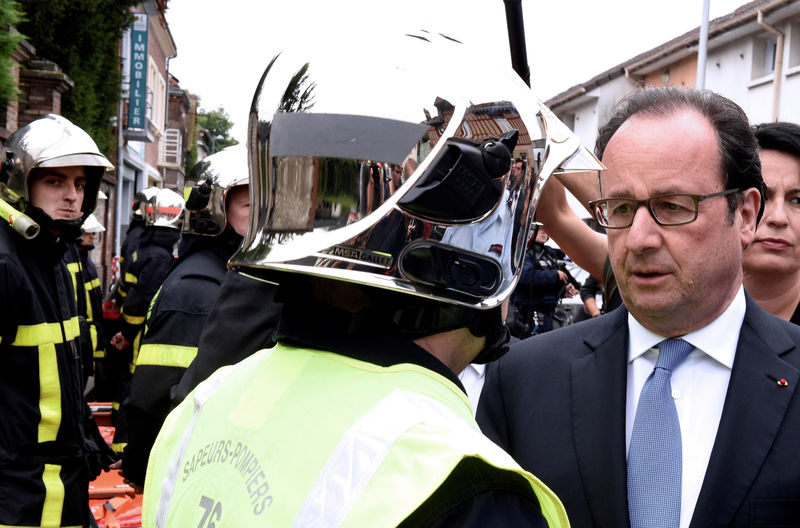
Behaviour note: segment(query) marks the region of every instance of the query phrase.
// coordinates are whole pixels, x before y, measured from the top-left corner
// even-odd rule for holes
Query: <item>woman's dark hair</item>
[[[787,122],[774,122],[760,124],[753,127],[754,134],[761,150],[774,150],[795,156],[800,157],[800,126],[796,124]]]

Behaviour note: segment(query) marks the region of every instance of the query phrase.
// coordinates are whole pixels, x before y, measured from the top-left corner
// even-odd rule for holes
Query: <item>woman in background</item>
[[[755,240],[745,251],[743,265],[744,274],[743,279],[745,288],[759,304],[768,311],[795,324],[800,324],[800,222],[800,126],[785,121],[754,126],[754,132],[761,149],[760,155],[763,177],[766,187],[764,212],[757,228]]]

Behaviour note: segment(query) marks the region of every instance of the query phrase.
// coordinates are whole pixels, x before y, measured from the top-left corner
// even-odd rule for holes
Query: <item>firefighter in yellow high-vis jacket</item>
[[[0,412],[0,526],[88,526],[92,520],[88,505],[88,481],[113,460],[113,455],[103,441],[83,399],[79,342],[79,322],[70,275],[62,259],[67,244],[80,236],[82,223],[94,208],[102,173],[112,166],[84,131],[60,116],[48,115],[13,133],[4,146],[0,188],[3,213],[0,230]]]
[[[600,169],[599,163],[512,72],[493,62],[483,62],[458,42],[434,33],[418,32],[396,38],[383,33],[378,56],[363,33],[359,45],[338,47],[342,38],[319,36],[325,45],[298,58],[290,46],[268,63],[254,97],[247,139],[252,203],[247,235],[230,262],[252,276],[279,283],[275,299],[284,304],[272,346],[217,372],[199,385],[168,416],[151,451],[145,482],[142,526],[319,526],[386,527],[503,526],[564,528],[570,525],[560,501],[547,487],[479,432],[468,397],[457,376],[469,363],[490,361],[505,352],[504,306],[519,276],[540,185],[557,170]],[[400,186],[381,193],[381,182],[391,181],[391,169],[410,157],[419,165]],[[531,160],[532,170],[515,183],[508,176],[517,151]],[[376,86],[403,86],[397,97],[376,96]]]

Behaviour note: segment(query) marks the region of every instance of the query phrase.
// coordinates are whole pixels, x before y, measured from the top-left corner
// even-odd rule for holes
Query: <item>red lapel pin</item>
[[[784,387],[788,386],[788,383],[786,379],[782,378],[777,380],[776,381],[778,386]]]

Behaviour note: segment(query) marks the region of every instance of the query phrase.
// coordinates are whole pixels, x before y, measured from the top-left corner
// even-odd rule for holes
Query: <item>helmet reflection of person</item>
[[[320,37],[326,44],[303,58],[282,52],[269,63],[253,98],[248,133],[253,203],[247,236],[230,264],[279,284],[276,299],[284,303],[274,346],[216,374],[195,389],[166,421],[149,460],[147,482],[160,483],[144,491],[143,526],[168,525],[195,508],[201,492],[214,478],[218,501],[237,510],[236,525],[254,524],[266,506],[276,524],[321,524],[361,526],[432,525],[568,526],[566,515],[556,496],[478,432],[469,402],[455,374],[479,356],[485,361],[502,353],[507,339],[502,308],[519,274],[539,188],[554,171],[602,168],[580,141],[542,105],[513,71],[476,55],[457,41],[425,32],[394,37],[384,32],[379,61],[369,57],[371,46]],[[207,445],[245,444],[271,482],[245,500],[222,481],[225,473],[197,465],[177,478],[167,469],[179,455],[187,461]],[[411,156],[419,165],[390,196],[375,192],[375,170],[403,164]],[[522,150],[530,160],[540,153],[544,161],[511,193],[508,176],[514,152]],[[376,100],[373,82],[364,82],[364,64],[370,64],[369,76],[400,90]],[[210,434],[219,422],[229,425],[222,436]],[[497,484],[514,481],[517,494]],[[272,490],[279,490],[284,500],[273,500]],[[254,400],[264,412],[251,413]]]
[[[148,457],[158,432],[171,407],[171,392],[197,354],[200,336],[226,273],[228,260],[241,243],[247,224],[238,219],[249,217],[247,154],[243,147],[230,147],[198,162],[187,177],[184,192],[190,216],[183,233],[191,239],[164,281],[149,307],[142,343],[131,382],[130,395],[124,403],[128,422],[128,441],[124,451],[122,469],[126,478],[139,487],[143,486]],[[228,321],[227,333],[237,333],[238,321]],[[163,206],[159,198],[155,206]]]
[[[85,358],[92,352],[81,346],[81,319],[70,274],[63,260],[66,250],[80,235],[80,224],[93,211],[103,171],[112,167],[85,132],[61,116],[47,115],[12,133],[1,150],[0,187],[0,307],[0,422],[3,430],[0,440],[2,456],[0,526],[88,526],[92,523],[87,494],[89,481],[114,460],[92,418],[83,396],[81,355]]]

